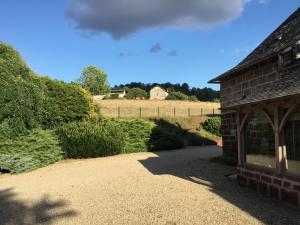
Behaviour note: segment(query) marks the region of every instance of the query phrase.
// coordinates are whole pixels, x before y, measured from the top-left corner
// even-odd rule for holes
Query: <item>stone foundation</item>
[[[298,181],[286,178],[287,177],[279,177],[273,174],[272,173],[249,169],[239,167],[237,170],[237,179],[238,183],[242,186],[248,187],[260,193],[265,196],[271,197],[288,203],[296,206],[300,207],[300,180]]]
[[[237,132],[236,117],[236,113],[234,112],[222,112],[222,125],[221,129],[222,131],[222,135],[223,145],[222,143],[223,149],[223,154],[226,156],[236,157],[236,159],[238,154],[237,143]]]

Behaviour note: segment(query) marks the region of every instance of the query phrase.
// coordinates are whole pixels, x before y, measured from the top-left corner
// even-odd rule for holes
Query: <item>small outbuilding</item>
[[[158,86],[155,87],[150,90],[150,100],[165,100],[168,95],[168,92],[162,88]]]
[[[300,206],[300,7],[261,44],[237,66],[214,79],[209,82],[221,84],[221,100],[223,147],[224,155],[237,156],[238,160],[237,176],[239,184],[249,187],[263,194]]]

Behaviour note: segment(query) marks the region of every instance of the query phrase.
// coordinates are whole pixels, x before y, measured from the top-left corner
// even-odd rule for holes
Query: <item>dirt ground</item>
[[[293,207],[288,206],[271,199],[265,198],[250,190],[240,187],[224,175],[234,173],[234,168],[212,163],[207,159],[221,154],[221,150],[217,147],[195,147],[181,150],[151,153],[141,153],[104,158],[81,160],[70,160],[55,164],[26,174],[16,175],[0,175],[0,224],[11,225],[46,224],[99,225],[104,224],[129,225],[158,224],[169,225],[189,224],[193,225],[228,224],[240,224],[244,225],[259,224],[285,224],[289,225],[300,224],[300,210]]]

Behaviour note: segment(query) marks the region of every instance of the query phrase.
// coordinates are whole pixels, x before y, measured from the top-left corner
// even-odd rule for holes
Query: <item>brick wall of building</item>
[[[300,206],[300,181],[296,181],[295,179],[291,180],[285,177],[284,178],[277,176],[273,173],[268,173],[252,169],[239,168],[237,169],[238,173],[237,178],[239,184],[243,186],[248,187],[266,196],[278,199],[279,200],[284,201],[288,203],[296,206]]]
[[[226,156],[230,156],[237,157],[238,152],[237,145],[237,134],[236,117],[236,113],[234,112],[228,112],[224,111],[226,112],[222,112],[222,125],[221,129],[222,129],[223,150],[223,154]]]

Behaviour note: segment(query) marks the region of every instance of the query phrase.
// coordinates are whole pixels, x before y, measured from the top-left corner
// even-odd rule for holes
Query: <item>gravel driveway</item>
[[[96,225],[107,224],[126,225],[161,224],[170,225],[189,224],[193,225],[228,224],[240,224],[244,225],[259,224],[300,224],[300,210],[263,197],[247,189],[238,186],[223,175],[234,172],[233,168],[211,163],[207,160],[213,156],[222,154],[218,147],[198,147],[181,150],[153,153],[141,153],[104,158],[83,160],[68,160],[30,173],[12,176],[8,175],[0,175],[0,224],[15,224],[19,225],[36,224],[49,224]]]

